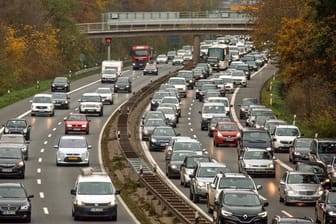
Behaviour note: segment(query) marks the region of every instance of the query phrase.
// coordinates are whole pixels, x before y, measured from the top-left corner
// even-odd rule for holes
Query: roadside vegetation
[[[317,132],[319,137],[336,137],[336,128],[335,124],[336,116],[336,31],[336,2],[332,0],[286,0],[282,1],[274,0],[268,1],[261,1],[256,10],[251,11],[256,17],[256,28],[252,36],[255,41],[258,48],[266,48],[271,49],[271,55],[279,59],[279,71],[277,77],[279,86],[273,86],[273,91],[278,90],[278,98],[273,94],[274,102],[272,106],[277,112],[282,112],[279,117],[285,119],[296,113],[296,119],[301,129],[305,129],[305,135],[312,135]],[[287,111],[278,108],[279,105],[286,107]]]

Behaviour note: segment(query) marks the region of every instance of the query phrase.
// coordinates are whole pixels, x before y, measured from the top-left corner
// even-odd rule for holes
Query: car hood
[[[260,148],[265,149],[269,147],[271,147],[272,144],[270,139],[270,141],[252,141],[244,140],[243,143],[243,147],[254,148]]]
[[[251,216],[255,216],[259,213],[263,211],[263,209],[261,205],[259,206],[224,206],[224,209],[227,211],[231,212],[236,216],[241,216],[246,215]]]
[[[335,154],[319,154],[319,156],[320,160],[326,164],[331,164],[332,161],[334,156],[336,156]]]
[[[288,186],[291,190],[298,191],[317,191],[319,189],[320,185],[321,184],[289,184]]]
[[[23,143],[19,143],[5,142],[0,142],[0,145],[5,145],[11,147],[16,147],[23,148],[28,147],[28,144]]]
[[[16,164],[21,161],[23,160],[20,158],[0,158],[0,163],[2,167],[5,167],[6,165],[10,166],[11,165]]]
[[[174,136],[152,136],[153,139],[154,137],[157,141],[161,141],[166,142],[170,141],[170,139]]]
[[[277,139],[280,141],[287,141],[292,143],[294,139],[298,137],[299,136],[276,136],[276,140]]]
[[[27,199],[25,198],[1,198],[0,201],[0,207],[8,207],[10,204],[10,207],[19,206],[23,205],[21,204],[25,204],[27,203]]]
[[[69,154],[74,153],[72,154],[77,154],[84,153],[88,151],[87,148],[59,148],[59,151],[63,153]]]
[[[68,121],[70,120],[66,121],[66,124],[77,125],[87,124],[89,122],[85,121],[79,121],[81,120],[73,121]]]
[[[247,164],[254,166],[266,166],[270,164],[273,164],[273,160],[269,160],[255,159],[247,159],[249,160],[244,160],[244,163]]]
[[[49,106],[53,105],[53,103],[32,103],[33,106]]]
[[[227,136],[238,136],[236,135],[240,132],[236,131],[220,131],[221,134]]]

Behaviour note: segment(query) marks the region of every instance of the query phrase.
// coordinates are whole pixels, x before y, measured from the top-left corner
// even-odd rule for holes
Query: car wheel
[[[289,205],[289,203],[286,198],[286,197],[282,200],[284,200],[284,204],[287,205]]]
[[[188,185],[187,182],[184,181],[183,185],[185,188],[189,186]]]
[[[31,221],[31,216],[29,216],[31,215],[27,216],[24,220],[25,223],[30,223]]]
[[[195,203],[199,203],[199,196],[195,194],[193,194],[193,202]]]
[[[104,116],[103,115],[103,110],[101,110],[99,114],[100,117]]]
[[[117,215],[113,216],[111,216],[110,220],[113,221],[117,221]]]
[[[86,133],[87,136],[89,134],[89,130],[87,130]]]
[[[190,188],[189,195],[189,199],[192,200],[193,199],[193,195],[191,190]]]
[[[51,112],[50,117],[53,117],[54,115],[54,111],[52,111],[52,114]]]
[[[284,202],[284,200],[280,195],[279,200],[279,202]]]
[[[212,214],[213,212],[212,208],[210,206],[209,202],[209,198],[207,198],[207,209],[209,214]]]

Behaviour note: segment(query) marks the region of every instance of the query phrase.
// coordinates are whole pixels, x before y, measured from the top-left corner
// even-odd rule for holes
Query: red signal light
[[[110,37],[106,37],[105,40],[106,45],[107,44],[111,44],[112,42],[112,38]]]

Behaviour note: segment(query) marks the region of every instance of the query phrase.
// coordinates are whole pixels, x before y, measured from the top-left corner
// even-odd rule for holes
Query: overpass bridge
[[[190,11],[186,12],[111,12],[102,14],[102,21],[95,23],[86,23],[78,24],[79,31],[83,33],[87,34],[88,38],[100,38],[104,39],[107,37],[116,38],[145,36],[162,35],[194,35],[194,51],[195,57],[199,52],[200,36],[212,34],[216,35],[235,34],[246,34],[253,30],[254,26],[254,18],[248,14],[240,11],[220,10],[216,10],[214,11],[210,11],[194,12]]]

